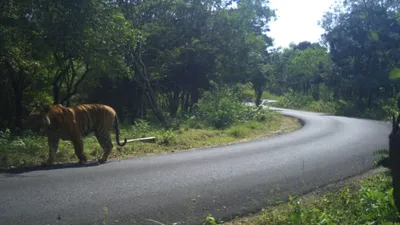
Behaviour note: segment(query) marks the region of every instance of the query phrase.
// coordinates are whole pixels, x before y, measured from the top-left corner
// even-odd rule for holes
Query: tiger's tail
[[[114,121],[114,127],[116,131],[116,141],[119,146],[123,146],[127,143],[127,139],[125,137],[124,142],[123,144],[120,143],[119,122],[118,116],[116,114]]]

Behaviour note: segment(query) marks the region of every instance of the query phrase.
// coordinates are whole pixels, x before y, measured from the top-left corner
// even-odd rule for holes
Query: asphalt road
[[[47,170],[37,170],[26,172],[0,173],[0,224],[150,224],[156,224],[145,219],[151,219],[168,224],[198,224],[210,211],[215,217],[227,220],[238,214],[248,213],[281,199],[286,200],[289,194],[301,194],[335,181],[367,171],[372,167],[374,158],[372,152],[380,148],[388,148],[388,135],[390,131],[390,124],[368,120],[356,119],[282,109],[277,109],[283,114],[299,118],[305,123],[304,127],[294,132],[262,140],[220,147],[175,153],[161,156],[142,157],[126,160],[109,162],[98,166],[94,164],[83,167],[71,167]]]

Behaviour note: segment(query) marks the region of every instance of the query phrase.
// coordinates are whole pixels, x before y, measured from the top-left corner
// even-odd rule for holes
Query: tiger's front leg
[[[87,158],[84,153],[83,148],[83,140],[82,136],[77,134],[77,135],[72,136],[75,138],[72,138],[72,142],[74,146],[75,153],[79,160],[79,164],[85,164],[87,162]]]
[[[54,164],[56,153],[58,149],[59,142],[59,138],[55,137],[48,137],[49,154],[48,159],[46,162],[41,165],[45,165],[44,166],[52,165]]]

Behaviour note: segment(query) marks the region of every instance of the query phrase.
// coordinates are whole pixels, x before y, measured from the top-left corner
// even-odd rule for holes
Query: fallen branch
[[[131,139],[127,140],[127,143],[139,141],[144,142],[155,142],[156,140],[156,138],[154,137],[144,137],[146,138],[141,138]]]

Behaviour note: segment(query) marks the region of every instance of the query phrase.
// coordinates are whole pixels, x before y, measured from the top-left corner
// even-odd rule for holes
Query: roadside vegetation
[[[350,0],[342,2],[337,0],[332,9],[325,13],[321,19],[320,26],[325,30],[320,43],[311,43],[306,41],[291,45],[287,48],[279,48],[272,51],[270,61],[274,69],[267,85],[270,93],[280,96],[279,101],[276,106],[336,114],[357,117],[386,120],[396,113],[396,105],[399,94],[400,59],[399,34],[400,23],[399,16],[399,1]]]
[[[400,224],[400,217],[394,204],[393,195],[393,188],[391,182],[391,178],[387,171],[379,171],[375,173],[370,173],[358,179],[347,181],[339,187],[333,187],[334,190],[320,193],[315,192],[302,196],[291,196],[287,201],[287,203],[269,207],[263,210],[258,215],[239,219],[224,223],[226,225],[267,225],[290,224],[302,224],[306,225],[313,224],[344,224],[348,225],[353,224],[372,224],[389,225]]]
[[[229,143],[268,135],[278,132],[289,123],[295,127],[299,125],[291,119],[284,118],[277,114],[243,106],[242,102],[247,101],[246,95],[254,100],[260,101],[263,97],[267,82],[274,69],[269,63],[267,48],[272,46],[272,39],[265,35],[269,23],[275,16],[274,11],[263,1],[199,1],[195,0],[183,1],[128,1],[86,0],[24,1],[5,1],[0,10],[0,163],[1,167],[36,165],[47,156],[47,144],[44,137],[37,136],[25,127],[23,122],[41,104],[60,104],[71,106],[86,103],[101,103],[109,105],[116,110],[122,127],[121,136],[129,139],[155,135],[157,143],[130,143],[119,150],[113,151],[111,158],[118,158],[161,153]],[[56,159],[61,162],[75,161],[72,144],[62,140]],[[85,139],[85,151],[91,159],[96,159],[101,151],[94,136]]]
[[[252,99],[257,105],[265,98],[278,100],[276,106],[342,115],[385,120],[398,113],[400,65],[400,0],[350,0],[338,3],[321,18],[321,27],[325,30],[320,43],[303,42],[292,44],[287,48],[273,48],[273,41],[269,35],[269,22],[277,17],[267,1],[255,0],[250,1],[182,0],[172,1],[42,0],[3,1],[0,12],[0,168],[38,165],[47,155],[46,139],[24,128],[22,123],[39,104],[62,104],[68,106],[84,103],[101,103],[110,105],[117,111],[122,125],[121,136],[129,138],[156,136],[156,143],[133,143],[113,152],[111,158],[148,155],[229,143],[291,131],[299,127],[296,120],[283,117],[278,114],[253,107],[245,107],[242,103]],[[353,186],[309,200],[290,199],[289,205],[265,210],[252,224],[392,224],[399,221],[391,200],[391,188],[388,177],[382,174]],[[71,143],[62,141],[56,159],[61,162],[76,162]],[[85,141],[85,152],[93,161],[102,153],[94,137],[87,137]]]
[[[288,48],[280,49],[273,53],[271,61],[275,66],[273,81],[270,85],[269,91],[279,96],[279,101],[274,106],[381,120],[389,120],[394,115],[398,115],[399,107],[400,48],[398,44],[400,39],[399,33],[400,23],[400,1],[351,0],[338,3],[322,17],[321,26],[325,29],[322,44],[306,42],[292,45]],[[398,163],[400,159],[399,151],[400,135],[398,131],[399,121],[393,121],[393,127],[389,151],[381,150],[377,152],[388,154],[381,165],[390,169],[390,173],[383,172],[360,178],[354,182],[347,182],[345,186],[338,189],[328,190],[321,193],[313,193],[302,196],[288,196],[287,203],[265,208],[258,215],[236,219],[225,224],[248,224],[252,225],[277,224],[374,224],[387,225],[400,224],[400,190],[398,185],[400,168]],[[206,219],[209,224],[217,224],[216,220],[211,216]]]
[[[395,1],[352,0],[338,3],[321,18],[321,25],[325,30],[321,43],[302,42],[298,44],[293,44],[288,48],[272,51],[271,62],[274,68],[274,72],[270,79],[267,90],[278,96],[279,101],[273,106],[380,120],[391,120],[393,115],[398,115],[399,107],[400,48],[398,44],[400,40],[399,32],[400,24],[400,1]],[[396,130],[398,126],[398,122],[393,121],[393,135],[390,140],[391,146],[390,153],[392,159],[387,158],[385,167],[391,167],[391,173],[383,172],[366,177],[359,178],[356,182],[348,183],[343,188],[331,190],[321,193],[302,196],[288,197],[287,203],[266,208],[256,216],[241,218],[225,224],[249,224],[253,225],[274,224],[376,224],[385,225],[400,224],[399,208],[400,189],[393,186],[393,182],[398,184],[400,168],[396,162],[400,161],[398,152],[400,135]],[[217,224],[217,220],[210,215],[206,220],[206,224]]]
[[[228,144],[290,132],[300,128],[300,123],[295,119],[282,116],[276,112],[243,105],[238,89],[221,88],[204,94],[193,113],[180,115],[171,120],[168,127],[144,120],[136,120],[133,126],[123,125],[120,133],[124,137],[133,138],[154,136],[157,140],[153,143],[138,142],[130,143],[120,149],[115,147],[110,157],[112,159],[167,153],[204,147]],[[46,159],[48,155],[47,138],[27,131],[21,136],[13,136],[10,131],[0,131],[0,153],[1,157],[0,168],[5,168],[38,165]],[[59,151],[56,158],[59,163],[76,163],[76,158],[71,141],[60,141]],[[84,139],[85,151],[89,160],[98,160],[103,152],[95,137],[92,135]]]

